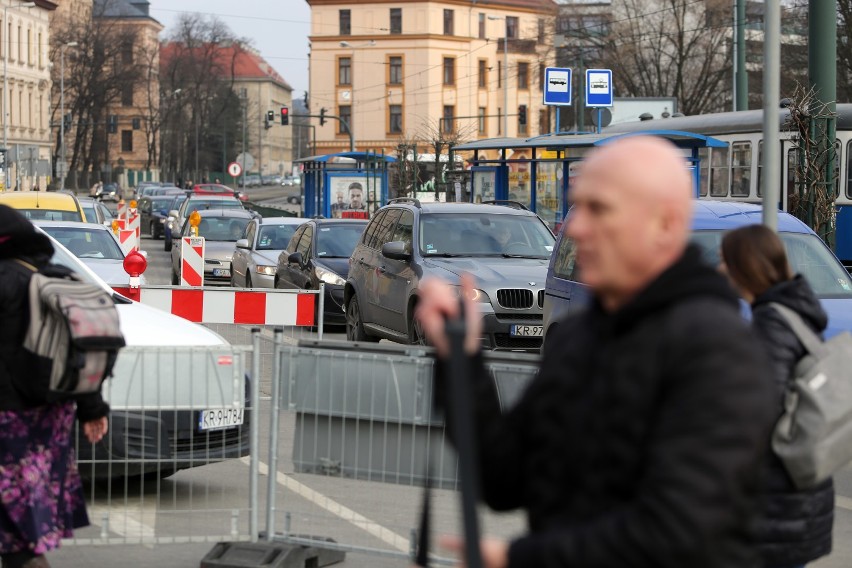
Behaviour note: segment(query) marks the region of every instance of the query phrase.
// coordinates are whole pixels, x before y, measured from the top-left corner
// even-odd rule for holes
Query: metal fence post
[[[266,542],[272,542],[275,534],[276,487],[278,466],[278,452],[280,397],[281,368],[280,361],[282,354],[280,347],[283,343],[283,328],[277,326],[274,331],[271,401],[271,413],[269,443],[267,493],[266,526]]]
[[[250,496],[249,529],[251,542],[256,543],[258,539],[258,507],[259,499],[258,495],[259,473],[259,408],[261,363],[260,342],[261,344],[260,328],[255,327],[251,329],[253,354],[252,358],[251,399],[252,417],[250,427],[250,471],[249,490]]]
[[[319,287],[318,310],[318,322],[317,331],[319,340],[323,340],[324,322],[324,313],[325,303],[324,299],[325,295],[325,284],[321,282]]]

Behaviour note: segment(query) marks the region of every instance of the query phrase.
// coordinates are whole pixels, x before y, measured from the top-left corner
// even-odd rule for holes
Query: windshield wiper
[[[538,255],[527,254],[505,253],[501,253],[501,256],[505,258],[518,258],[541,259],[545,259],[549,258],[548,256]]]
[[[449,253],[443,252],[445,253],[427,253],[427,258],[432,257],[451,258],[458,257],[471,256],[467,254],[453,253]]]

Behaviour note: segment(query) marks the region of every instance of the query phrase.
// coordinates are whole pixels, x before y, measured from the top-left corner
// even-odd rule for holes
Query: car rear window
[[[75,211],[50,210],[46,209],[18,209],[25,217],[32,221],[83,221],[79,212]]]
[[[206,216],[202,218],[198,227],[199,235],[210,241],[214,241],[235,242],[243,237],[246,228],[250,220],[246,219],[229,217],[214,217]]]

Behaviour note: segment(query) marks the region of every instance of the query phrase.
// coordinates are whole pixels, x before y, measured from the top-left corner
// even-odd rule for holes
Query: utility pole
[[[763,140],[767,142],[763,146],[763,210],[763,224],[777,232],[778,208],[780,197],[780,145],[775,141],[779,140],[780,86],[780,7],[778,1],[769,1],[764,4],[765,8],[764,19],[764,77]]]
[[[734,40],[733,44],[734,96],[734,111],[742,111],[748,109],[748,76],[746,66],[745,26],[746,12],[746,0],[734,0]]]
[[[242,169],[242,185],[244,191],[246,187],[246,177],[247,151],[246,142],[247,120],[247,102],[248,100],[247,91],[243,90],[241,93],[241,97],[243,109],[242,139],[243,168]]]

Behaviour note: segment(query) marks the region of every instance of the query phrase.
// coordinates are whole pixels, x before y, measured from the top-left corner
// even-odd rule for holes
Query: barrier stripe
[[[203,282],[203,278],[185,258],[181,259],[182,265],[182,269],[181,278],[190,285],[200,286]]]
[[[139,302],[197,323],[215,323],[253,325],[310,326],[316,325],[317,317],[317,294],[282,291],[245,291],[228,288],[222,289],[159,286],[155,287],[143,286],[132,291],[127,287],[113,287],[118,292],[131,298],[138,292]]]

